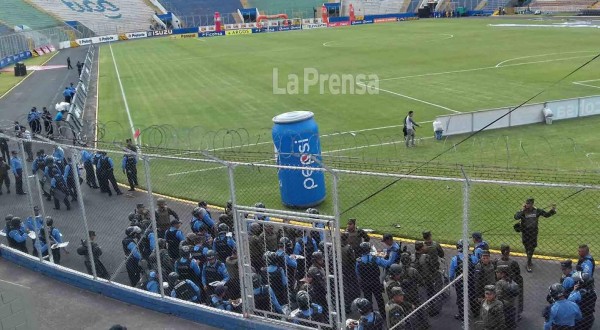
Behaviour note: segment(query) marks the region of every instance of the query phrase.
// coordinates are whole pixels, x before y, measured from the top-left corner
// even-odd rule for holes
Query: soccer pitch
[[[170,125],[177,136],[162,145],[187,149],[218,149],[234,146],[233,150],[268,154],[274,147],[269,143],[272,116],[292,110],[311,110],[319,124],[323,154],[373,164],[393,160],[417,164],[431,159],[464,137],[452,137],[445,141],[433,141],[430,121],[439,115],[518,105],[544,89],[531,103],[599,94],[600,64],[595,61],[560,82],[555,83],[598,53],[598,29],[493,27],[488,24],[533,21],[484,19],[440,19],[278,33],[266,33],[216,38],[174,40],[163,38],[118,43],[100,48],[99,107],[98,121],[104,124],[104,141],[123,140],[132,135],[113,61],[117,64],[134,126]],[[599,116],[557,122],[484,132],[434,160],[442,164],[465,164],[473,167],[522,168],[539,175],[536,169],[597,172],[600,164],[597,129],[600,122]],[[460,186],[443,183],[411,183],[397,185],[343,216],[364,219],[363,226],[408,237],[419,237],[422,228],[437,228],[439,219],[448,219],[438,239],[450,243],[460,236]],[[212,164],[160,161],[152,166],[153,189],[165,194],[223,204],[229,196],[226,170]],[[499,188],[472,203],[493,203],[494,210],[485,208],[473,212],[474,224],[479,230],[494,229],[492,235],[511,237],[518,241],[509,219],[526,196],[544,193],[533,189],[509,188],[509,194]],[[328,87],[311,86],[304,92],[304,73],[306,69],[323,74],[378,76],[378,93],[350,94],[332,94]],[[260,200],[273,207],[280,207],[276,170],[248,170],[253,180],[240,179],[238,201],[248,205]],[[346,176],[341,192],[342,208],[346,208],[392,180],[385,179],[364,181]],[[423,123],[416,136],[421,139],[415,149],[403,148],[401,121],[409,110],[415,111],[415,121]],[[562,215],[578,219],[588,227],[589,242],[598,240],[597,229],[586,218],[598,216],[599,208],[591,204],[588,213],[582,214],[580,204],[570,200],[573,211],[564,204]],[[417,188],[438,204],[432,213],[418,196],[413,203],[423,209],[410,214],[399,212],[398,201]],[[284,88],[289,81],[288,75],[298,75],[300,88],[298,94],[280,94],[273,89]],[[540,207],[574,192],[564,189],[540,198]],[[547,246],[544,253],[561,254],[571,252],[572,247]],[[598,191],[585,191],[576,197],[598,201]],[[546,227],[550,233],[561,229],[557,220]],[[555,240],[555,236],[542,233],[539,240]],[[499,217],[480,215],[500,211],[507,213]],[[320,208],[331,211],[329,198]],[[499,220],[508,223],[497,230]],[[225,130],[234,130],[236,134],[224,135]],[[582,237],[573,237],[572,246]],[[393,229],[398,222],[402,229]]]

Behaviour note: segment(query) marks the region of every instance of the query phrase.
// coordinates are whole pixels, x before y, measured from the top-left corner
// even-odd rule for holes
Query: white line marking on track
[[[406,95],[398,93],[388,90],[370,86],[370,87],[364,84],[362,84],[358,83],[358,85],[364,86],[366,87],[375,89],[381,91],[398,96],[412,100],[422,103],[426,104],[439,108],[455,113],[462,113],[459,111],[457,111],[443,106],[438,104],[433,103],[423,100],[419,99]]]
[[[112,59],[114,64],[115,70],[120,88],[122,97],[125,107],[129,122],[131,130],[132,137],[135,135],[135,131],[134,126],[125,94],[117,64],[115,59],[112,47],[112,43],[109,43],[109,47],[111,52]]]
[[[444,34],[437,34],[446,37],[420,41],[421,42],[434,42],[446,40],[454,38],[454,34],[448,34],[442,33]],[[342,43],[347,41],[341,40],[333,40],[322,43],[322,46],[326,47],[335,48],[336,48],[335,43]],[[364,39],[371,39],[369,38],[361,38],[359,39],[355,39],[351,40],[354,41]],[[330,44],[334,43],[334,45]]]
[[[573,84],[574,84],[587,87],[593,88],[600,89],[600,86],[598,86],[587,84],[580,82],[573,82]]]
[[[24,285],[23,285],[13,282],[0,279],[0,282],[8,283],[14,285],[28,289],[30,289],[32,288]]]
[[[327,154],[345,151],[362,149],[372,147],[390,145],[400,143],[405,143],[405,140],[396,140],[398,141],[394,141],[376,144],[365,145],[356,147],[352,147],[322,152],[322,154]],[[424,137],[426,138],[421,138],[417,140],[424,140],[433,138],[431,137]]]
[[[582,53],[596,53],[596,51],[575,51],[573,52],[569,52],[551,53],[538,55],[534,55],[519,57],[509,59],[501,62],[496,65],[496,67],[502,67],[504,63],[513,61],[521,59],[533,58],[540,57],[555,55],[571,54]]]

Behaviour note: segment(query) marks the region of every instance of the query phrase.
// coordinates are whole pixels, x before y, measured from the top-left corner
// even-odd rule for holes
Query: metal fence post
[[[147,156],[143,156],[144,170],[147,188],[147,193],[151,216],[151,222],[153,227],[153,231],[155,238],[154,250],[155,250],[157,262],[157,270],[159,282],[159,289],[161,297],[165,296],[163,284],[162,267],[160,256],[160,251],[158,243],[158,233],[156,221],[156,216],[153,198],[152,194],[151,179],[149,160]]]
[[[97,273],[95,265],[95,261],[92,249],[91,243],[91,239],[89,235],[89,228],[85,209],[85,205],[83,201],[83,196],[79,179],[79,169],[76,162],[77,149],[71,149],[71,169],[77,193],[77,200],[81,210],[84,227],[85,232],[88,252],[88,257],[91,264],[92,274],[95,280],[97,279]]]
[[[36,238],[35,243],[33,247],[37,250],[40,262],[44,261],[43,260],[41,249],[36,249],[36,243],[39,247],[39,238],[37,236],[41,228],[38,228],[37,220],[35,222],[35,215],[33,197],[33,190],[30,183],[30,178],[28,169],[28,165],[26,161],[26,153],[24,147],[25,140],[19,140],[17,142],[20,148],[22,165],[21,180],[26,182],[27,193],[30,207],[33,212],[33,222],[36,233]],[[45,230],[46,241],[49,242],[47,230]],[[52,262],[53,260],[50,252],[49,254]],[[16,179],[15,181],[15,194],[16,192]],[[41,225],[45,228],[45,223]]]
[[[465,179],[463,183],[463,210],[462,233],[463,246],[462,250],[463,256],[462,270],[463,276],[463,320],[464,318],[463,329],[468,330],[469,328],[469,288],[468,284],[469,274],[469,263],[471,262],[469,256],[469,246],[468,242],[469,222],[470,192],[470,182],[463,168],[460,168]]]
[[[340,212],[338,190],[338,181],[339,179],[338,174],[332,171],[333,179],[333,184],[332,186],[334,214],[335,219],[334,228],[335,235],[333,235],[334,251],[335,251],[334,258],[336,258],[337,276],[338,274],[336,292],[338,299],[337,306],[338,304],[338,324],[346,325],[346,321],[345,300],[343,286],[342,263],[341,229],[340,226]]]

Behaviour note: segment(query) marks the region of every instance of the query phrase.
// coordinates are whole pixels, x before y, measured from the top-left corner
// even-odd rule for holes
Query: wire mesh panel
[[[339,274],[336,264],[336,255],[331,233],[333,217],[320,214],[282,211],[257,207],[247,207],[235,205],[242,235],[244,274],[246,278],[244,296],[248,298],[248,313],[260,318],[268,318],[307,327],[328,328],[339,328],[339,320],[337,293]]]

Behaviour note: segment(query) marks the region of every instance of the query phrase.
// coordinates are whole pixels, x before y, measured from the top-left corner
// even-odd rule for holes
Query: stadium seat
[[[534,11],[537,10],[541,10],[542,12],[551,11],[577,11],[581,10],[586,9],[594,5],[598,1],[594,0],[533,0],[529,5],[530,9]]]
[[[12,29],[15,26],[24,25],[29,27],[34,30],[52,27],[61,25],[62,23],[53,17],[29,4],[23,0],[0,0],[0,20],[7,26]]]
[[[213,0],[159,0],[162,5],[169,11],[173,13],[183,22],[186,27],[206,25],[214,25],[214,13],[219,11],[223,19],[223,23],[228,24],[236,23],[232,18],[231,14],[236,13],[239,8],[244,8],[239,0],[221,0],[217,1]]]
[[[111,0],[103,2],[98,5],[96,1],[92,1],[88,3],[81,1],[74,1],[64,2],[60,0],[28,0],[31,2],[46,11],[65,21],[78,21],[90,29],[98,35],[104,35],[129,32],[144,31],[149,28],[154,11],[142,0]]]
[[[324,3],[329,1],[307,0],[290,0],[286,1],[278,0],[248,0],[249,6],[258,8],[261,14],[268,14],[268,15],[284,13],[291,17],[304,18],[313,18],[313,8],[320,10]],[[321,15],[320,11],[317,11],[317,18]]]
[[[482,5],[480,10],[487,11],[494,11],[501,7],[505,8],[510,1],[511,0],[487,0],[485,4],[483,6]]]

